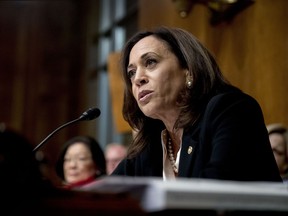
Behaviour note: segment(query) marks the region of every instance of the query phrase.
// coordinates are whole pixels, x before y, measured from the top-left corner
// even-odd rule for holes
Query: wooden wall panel
[[[51,132],[59,126],[69,121],[79,117],[82,112],[87,109],[81,105],[83,96],[82,92],[84,83],[80,83],[82,57],[81,56],[81,25],[80,27],[81,16],[80,9],[76,3],[72,1],[47,1],[0,1],[0,105],[0,122],[4,122],[8,127],[16,130],[23,134],[35,145],[39,143]],[[55,135],[43,148],[49,159],[54,160],[61,145],[64,142],[70,137],[78,134],[82,125],[78,124],[62,130],[59,134]]]
[[[288,107],[288,100],[286,95],[288,91],[288,21],[287,17],[288,11],[288,1],[284,0],[266,0],[256,1],[251,5],[236,15],[231,22],[224,22],[215,26],[210,25],[211,12],[204,5],[196,4],[192,9],[187,18],[181,18],[178,14],[172,0],[159,0],[155,1],[151,0],[140,0],[139,23],[139,29],[148,29],[160,25],[180,27],[190,31],[206,45],[216,57],[223,72],[230,81],[244,91],[256,98],[262,107],[266,123],[278,122],[282,122],[288,125],[288,119],[287,115]]]

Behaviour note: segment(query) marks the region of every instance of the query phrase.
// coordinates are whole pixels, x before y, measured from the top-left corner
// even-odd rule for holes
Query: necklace
[[[176,165],[176,161],[174,157],[173,151],[171,138],[169,136],[168,138],[168,153],[170,162],[175,173],[178,173],[178,169]]]

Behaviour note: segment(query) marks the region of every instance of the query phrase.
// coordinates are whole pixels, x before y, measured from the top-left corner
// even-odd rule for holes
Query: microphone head
[[[79,118],[81,120],[92,120],[100,116],[100,112],[101,113],[99,109],[97,108],[90,108],[82,114]]]

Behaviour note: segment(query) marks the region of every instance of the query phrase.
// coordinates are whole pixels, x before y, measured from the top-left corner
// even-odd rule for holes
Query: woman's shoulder
[[[239,104],[244,103],[248,103],[256,105],[259,105],[256,99],[250,95],[240,90],[235,89],[231,89],[233,90],[222,92],[212,97],[211,97],[210,101],[209,101],[207,106],[223,105],[226,106],[230,104],[231,105],[237,103]]]
[[[211,116],[209,117],[214,116],[215,117],[221,115],[225,113],[227,114],[229,113],[232,115],[237,115],[241,116],[246,115],[247,117],[253,115],[262,116],[262,110],[260,106],[260,105],[255,98],[248,94],[242,91],[238,90],[231,90],[233,91],[229,91],[223,92],[212,97],[208,103],[206,107],[205,112],[206,117]]]

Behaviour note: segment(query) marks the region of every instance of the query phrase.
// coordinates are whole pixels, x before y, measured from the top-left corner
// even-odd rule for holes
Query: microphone
[[[63,128],[74,123],[79,122],[77,121],[93,120],[100,116],[101,111],[97,108],[89,108],[87,111],[83,112],[81,116],[78,118],[68,122],[64,124],[57,128],[53,131],[40,143],[33,149],[33,152],[37,151],[43,144],[47,142],[47,140],[51,137],[57,132]]]

